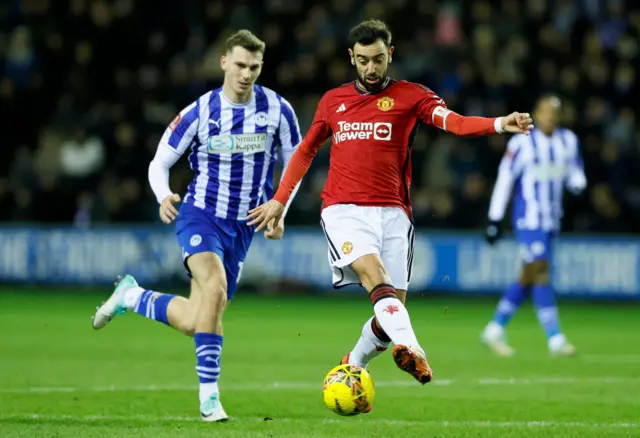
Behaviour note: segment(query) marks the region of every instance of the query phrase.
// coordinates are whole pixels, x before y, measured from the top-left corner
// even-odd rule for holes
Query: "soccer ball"
[[[373,379],[367,370],[361,367],[355,365],[343,364],[336,367],[329,371],[324,380],[322,389],[324,401],[327,407],[332,411],[343,416],[351,416],[370,411],[372,406],[375,394],[375,389]]]

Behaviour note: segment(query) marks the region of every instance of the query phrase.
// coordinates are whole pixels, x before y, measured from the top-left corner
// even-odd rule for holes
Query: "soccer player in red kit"
[[[410,197],[411,175],[410,155],[414,133],[420,124],[430,125],[459,136],[476,137],[506,132],[528,134],[533,125],[528,113],[514,113],[500,118],[466,117],[447,109],[445,102],[428,88],[410,82],[392,80],[387,74],[394,50],[391,44],[391,34],[384,22],[369,19],[354,27],[349,34],[349,53],[351,62],[357,69],[357,80],[328,91],[320,100],[312,125],[293,156],[273,199],[249,212],[249,225],[257,225],[256,232],[281,220],[286,203],[294,189],[308,170],[315,155],[327,138],[332,137],[329,172],[322,196],[321,224],[329,243],[329,260],[332,268],[335,288],[351,284],[360,284],[366,289],[373,304],[375,315],[365,323],[361,336],[353,350],[342,361],[364,367],[394,342],[393,357],[397,366],[424,384],[432,380],[432,372],[411,325],[410,318],[404,304],[411,275],[414,235]]]

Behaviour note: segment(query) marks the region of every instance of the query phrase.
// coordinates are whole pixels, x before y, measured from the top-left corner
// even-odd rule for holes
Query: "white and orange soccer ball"
[[[351,416],[369,412],[371,410],[375,394],[375,388],[373,380],[369,372],[365,369],[355,365],[343,364],[336,367],[329,371],[324,380],[322,389],[324,401],[327,407],[334,413],[344,416]]]

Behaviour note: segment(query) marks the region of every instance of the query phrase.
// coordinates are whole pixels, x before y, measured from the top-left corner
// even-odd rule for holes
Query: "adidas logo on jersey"
[[[344,112],[346,109],[346,107],[344,103],[340,104],[340,105],[336,111],[336,113]]]

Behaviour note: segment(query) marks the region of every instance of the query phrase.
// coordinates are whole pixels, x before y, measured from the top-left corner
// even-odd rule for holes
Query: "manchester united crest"
[[[344,242],[341,248],[343,253],[346,255],[350,254],[352,252],[353,246],[352,242],[346,241],[348,242]]]
[[[386,112],[392,109],[393,108],[395,103],[393,98],[386,96],[379,99],[378,99],[377,103],[377,107],[382,111]]]

